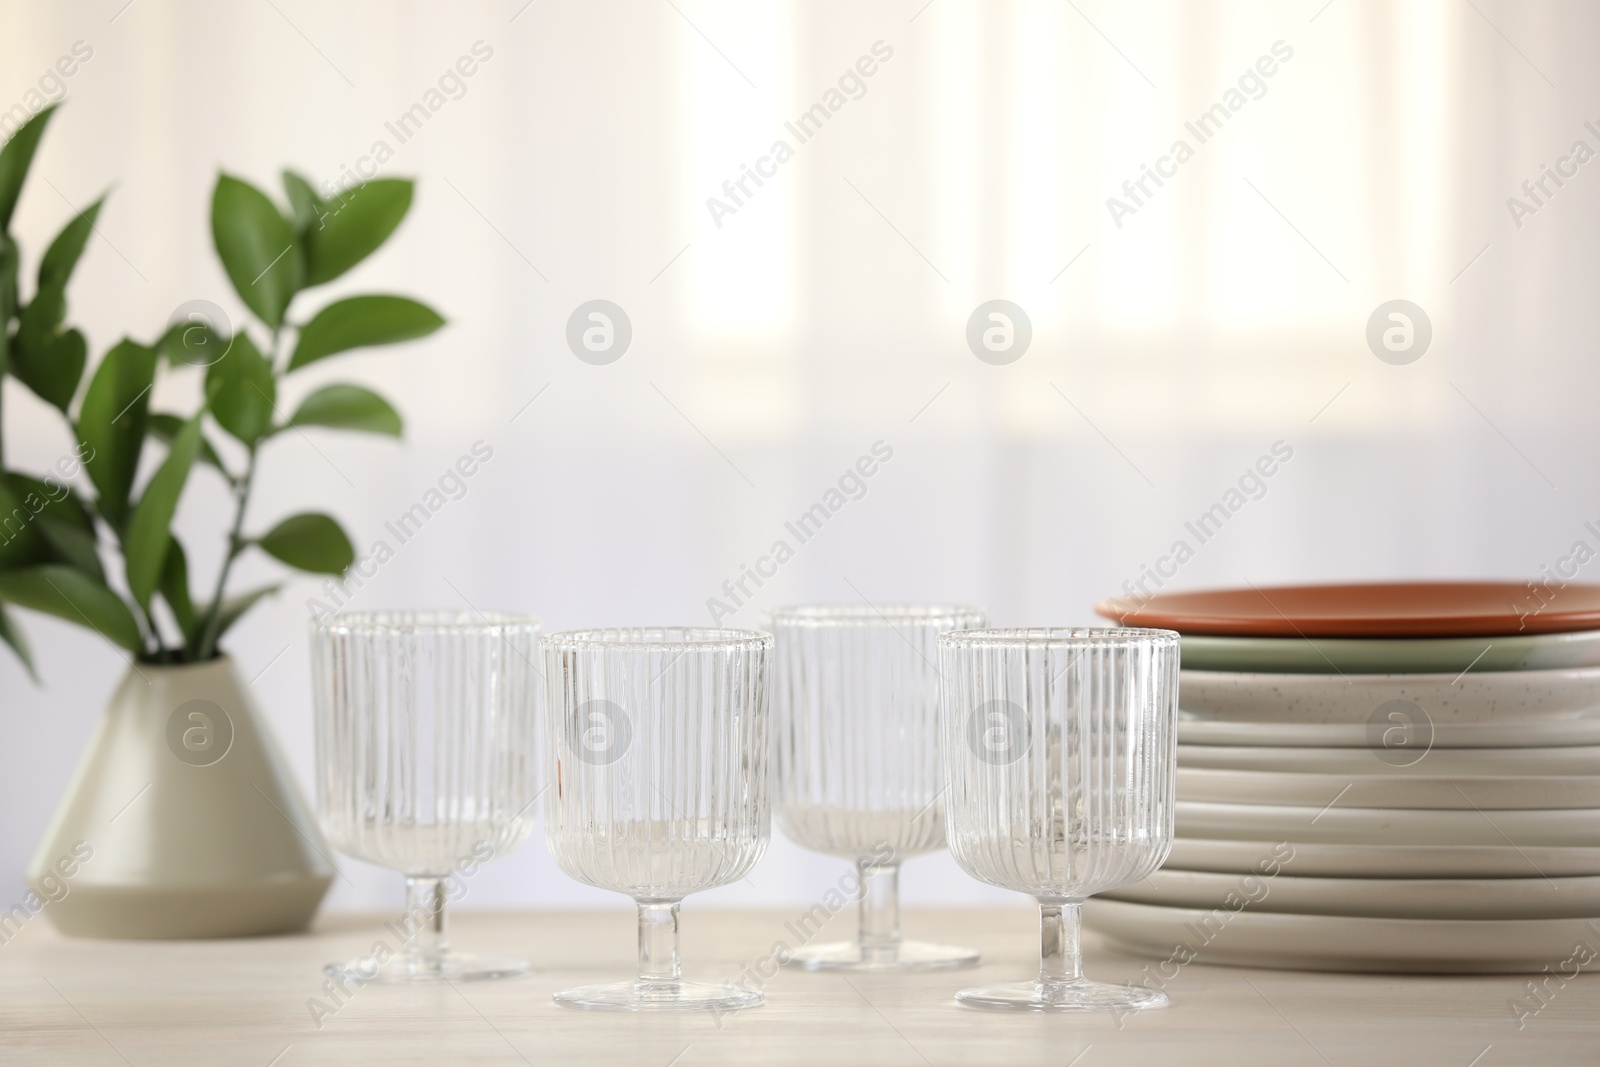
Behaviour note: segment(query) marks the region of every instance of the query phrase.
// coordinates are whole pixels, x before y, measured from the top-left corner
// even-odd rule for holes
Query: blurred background
[[[1416,576],[1537,578],[1600,520],[1595,339],[1600,131],[1599,9],[1580,2],[1298,0],[1286,3],[905,0],[891,3],[515,0],[464,4],[122,0],[47,5],[0,1],[0,129],[62,97],[13,226],[31,263],[75,209],[112,189],[69,297],[96,359],[123,334],[151,339],[186,300],[244,314],[210,247],[208,197],[220,169],[274,191],[286,165],[330,190],[376,174],[418,178],[416,206],[386,250],[329,288],[410,293],[441,309],[450,325],[424,342],[352,355],[297,375],[303,392],[336,377],[374,385],[407,416],[405,441],[327,432],[278,437],[265,454],[250,524],[309,507],[336,513],[364,552],[384,540],[395,552],[344,605],[527,609],[556,629],[605,624],[762,623],[761,608],[782,602],[951,600],[986,604],[998,624],[1091,623],[1093,603],[1159,567],[1165,587]],[[29,615],[43,685],[0,655],[0,707],[11,741],[0,750],[0,869],[8,901],[125,662],[91,632]],[[299,576],[227,638],[304,786],[312,779],[307,601],[328,598],[319,581]],[[562,877],[537,832],[528,846],[477,874],[463,907],[631,906]],[[845,867],[778,839],[749,879],[689,904],[813,902]],[[893,456],[749,599],[724,591],[880,441]],[[44,470],[73,447],[54,413],[21,388],[5,391],[7,446],[16,466]],[[176,524],[202,577],[219,564],[228,495],[205,471],[194,476]],[[630,346],[607,366],[579,360],[565,338],[573,311],[597,298],[614,302],[632,325]],[[911,861],[901,882],[908,903],[998,903],[1018,898],[971,881],[943,855]],[[386,529],[480,441],[493,457],[404,545]],[[398,906],[398,876],[342,858],[330,908]],[[968,342],[969,319],[989,300],[1012,301],[1032,325],[1001,356]],[[1369,319],[1391,300],[1412,301],[1429,323],[1400,354],[1369,344]],[[168,376],[157,402],[194,403],[198,371]],[[1203,544],[1184,526],[1221,502],[1230,516]],[[243,586],[282,570],[247,556]],[[1280,460],[1271,478],[1240,480],[1265,455]],[[77,54],[72,78],[51,75],[59,57]]]

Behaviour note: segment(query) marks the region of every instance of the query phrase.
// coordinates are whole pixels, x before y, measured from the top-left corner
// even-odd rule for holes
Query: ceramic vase
[[[27,878],[53,925],[65,934],[90,937],[159,939],[250,936],[297,931],[306,928],[335,875],[328,848],[232,659],[223,657],[201,664],[177,666],[131,665],[115,691],[28,870]]]

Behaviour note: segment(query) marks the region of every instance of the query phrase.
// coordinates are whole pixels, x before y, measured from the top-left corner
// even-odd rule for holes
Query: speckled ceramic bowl
[[[1514,725],[1600,718],[1600,668],[1452,674],[1386,674],[1382,675],[1280,674],[1185,670],[1180,673],[1179,708],[1187,720],[1297,724],[1366,724],[1391,720],[1397,722],[1418,719],[1417,707],[1435,727],[1476,724]]]

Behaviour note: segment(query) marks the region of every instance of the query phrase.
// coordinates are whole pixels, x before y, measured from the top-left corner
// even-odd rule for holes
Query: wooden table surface
[[[700,1065],[1052,1065],[1163,1064],[1493,1067],[1506,1064],[1579,1065],[1600,1063],[1600,974],[1549,985],[1542,1010],[1519,1021],[1507,1001],[1526,994],[1527,977],[1438,977],[1330,975],[1188,965],[1168,985],[1170,1009],[1123,1018],[1003,1016],[956,1007],[950,996],[965,984],[1026,978],[1035,967],[1036,918],[1021,910],[907,911],[905,933],[967,943],[982,949],[986,962],[976,970],[893,978],[782,972],[765,984],[766,1006],[715,1020],[706,1014],[633,1016],[576,1012],[553,1005],[550,993],[567,985],[625,978],[634,964],[633,915],[625,912],[463,913],[455,918],[453,940],[460,949],[522,954],[534,967],[530,976],[511,981],[420,987],[365,986],[337,1006],[323,991],[322,963],[368,952],[386,916],[328,916],[307,936],[212,942],[109,942],[63,939],[40,916],[0,948],[0,1064],[291,1067],[309,1064],[605,1064],[680,1067]],[[682,926],[687,977],[730,980],[767,953],[800,909],[756,912],[686,911]],[[1131,981],[1145,962],[1107,950],[1090,934],[1085,955],[1091,977]],[[826,938],[846,936],[855,919],[848,908],[829,923]],[[324,1018],[313,1019],[312,1000],[323,1000]]]

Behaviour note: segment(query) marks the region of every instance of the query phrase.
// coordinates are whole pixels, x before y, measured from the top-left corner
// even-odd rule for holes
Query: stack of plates
[[[1252,589],[1156,596],[1138,605],[1108,601],[1097,610],[1126,624],[1177,629],[1182,635],[1176,840],[1166,866],[1147,880],[1091,899],[1087,922],[1124,947],[1168,960],[1311,969],[1495,973],[1600,967],[1600,588],[1474,583],[1403,584]]]

